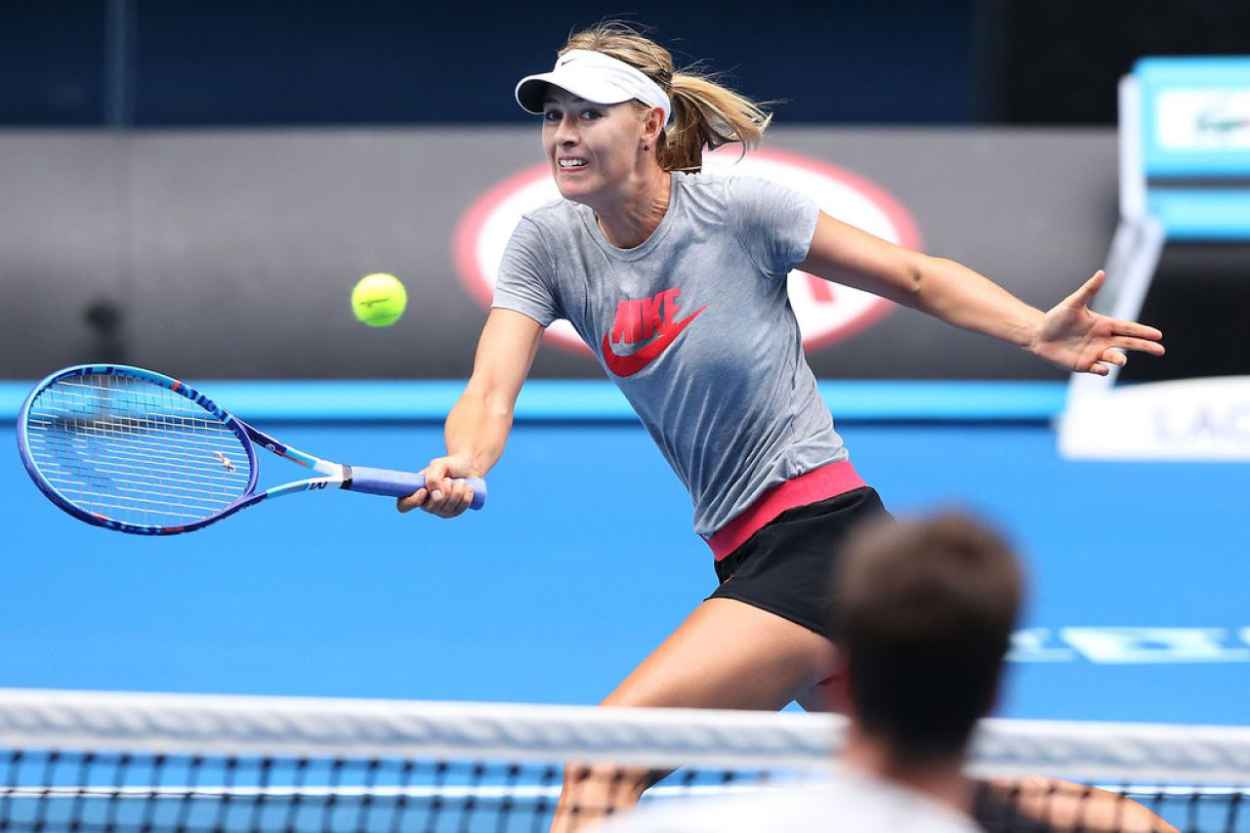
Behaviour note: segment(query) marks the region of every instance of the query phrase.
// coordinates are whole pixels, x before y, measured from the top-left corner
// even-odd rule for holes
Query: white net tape
[[[845,721],[838,716],[678,709],[636,709],[399,701],[88,692],[0,689],[0,748],[282,757],[413,758],[530,762],[599,761],[649,766],[817,767],[830,762],[842,743]],[[1040,774],[1111,783],[1166,783],[1244,785],[1250,782],[1250,728],[1114,723],[986,720],[978,732],[974,757],[976,771],[1007,776]]]

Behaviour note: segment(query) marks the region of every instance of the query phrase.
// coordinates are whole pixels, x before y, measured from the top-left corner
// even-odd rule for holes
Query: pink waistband
[[[757,531],[789,509],[821,501],[866,485],[848,460],[828,464],[773,487],[760,496],[754,503],[707,539],[717,561],[722,560],[744,543]]]

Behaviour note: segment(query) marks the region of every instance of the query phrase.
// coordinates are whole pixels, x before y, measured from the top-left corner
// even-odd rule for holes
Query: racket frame
[[[269,498],[333,486],[340,488],[351,479],[351,467],[321,459],[281,442],[226,411],[202,393],[178,379],[151,370],[120,364],[83,364],[59,370],[43,379],[26,398],[19,413],[16,434],[22,463],[35,484],[52,503],[75,518],[93,525],[127,533],[143,535],[173,535],[197,530]],[[52,385],[66,379],[100,375],[139,379],[157,385],[194,402],[218,419],[234,434],[247,454],[250,472],[247,487],[239,498],[217,513],[201,520],[181,525],[165,526],[130,523],[85,510],[66,497],[49,482],[34,463],[27,430],[30,409],[40,393]],[[255,492],[259,471],[255,443],[275,454],[324,475],[282,484],[260,492]]]

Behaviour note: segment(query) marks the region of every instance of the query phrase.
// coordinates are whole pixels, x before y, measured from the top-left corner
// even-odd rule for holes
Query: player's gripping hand
[[[397,500],[397,509],[404,513],[419,508],[429,513],[445,518],[457,517],[470,507],[473,497],[473,491],[462,478],[480,477],[479,473],[473,470],[468,460],[454,456],[445,456],[433,459],[422,473],[426,480],[426,486],[408,496]]]

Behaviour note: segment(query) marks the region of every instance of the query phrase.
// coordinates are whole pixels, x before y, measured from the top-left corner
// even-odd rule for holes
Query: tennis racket
[[[148,370],[121,365],[95,364],[69,367],[49,375],[27,397],[18,416],[17,437],[22,462],[37,486],[55,505],[84,522],[124,532],[147,535],[169,535],[197,530],[269,498],[331,487],[391,497],[405,497],[425,485],[421,474],[333,463],[291,447],[231,415],[200,392],[171,377]],[[257,446],[322,475],[257,491]],[[484,507],[487,485],[480,479],[467,479],[473,493],[472,509]]]

